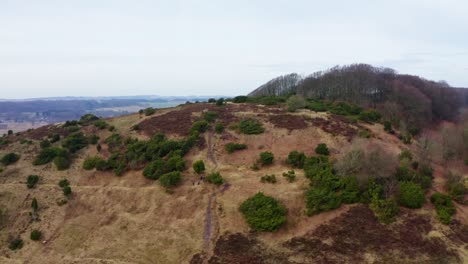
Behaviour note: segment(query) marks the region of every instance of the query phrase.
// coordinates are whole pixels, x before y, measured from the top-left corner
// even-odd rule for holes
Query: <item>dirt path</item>
[[[207,155],[210,161],[215,165],[214,169],[215,169],[219,166],[218,165],[216,158],[214,157],[213,148],[213,131],[211,128],[210,131],[208,133],[208,138],[207,143],[208,147],[207,151]]]

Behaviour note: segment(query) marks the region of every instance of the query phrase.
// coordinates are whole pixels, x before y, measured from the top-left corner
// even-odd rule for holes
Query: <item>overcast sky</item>
[[[155,94],[160,95],[232,95],[245,94],[273,77],[292,72],[307,74],[334,66],[360,62],[393,68],[402,73],[416,74],[429,79],[444,80],[454,86],[468,87],[468,0],[395,0],[391,1],[365,0],[278,1],[272,0],[199,1],[115,0],[29,0],[0,0],[0,98],[21,98],[59,96],[87,96]]]

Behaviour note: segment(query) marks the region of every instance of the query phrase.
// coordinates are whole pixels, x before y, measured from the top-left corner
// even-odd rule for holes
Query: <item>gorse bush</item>
[[[64,140],[62,144],[63,147],[67,149],[72,153],[74,153],[88,145],[88,138],[81,132],[75,132],[70,135],[66,138]]]
[[[27,187],[31,189],[34,188],[39,181],[39,176],[37,175],[29,175],[27,178]]]
[[[162,175],[159,179],[161,186],[168,188],[176,186],[181,180],[181,176],[180,172],[176,171],[173,171]]]
[[[233,98],[232,101],[234,103],[246,103],[248,99],[248,97],[246,96],[237,96]]]
[[[293,166],[294,167],[299,168],[303,168],[305,159],[306,159],[306,155],[303,152],[293,151],[291,152],[290,152],[287,158],[286,163]]]
[[[20,155],[13,153],[7,153],[9,154],[5,154],[0,161],[4,166],[7,166],[17,162],[20,158]]]
[[[22,239],[20,238],[16,238],[11,241],[10,240],[9,246],[8,246],[10,250],[17,250],[22,248],[24,243]]]
[[[198,120],[200,121],[195,121],[192,125],[191,132],[194,132],[203,133],[208,130],[209,125],[207,121],[203,120]]]
[[[64,195],[67,197],[68,197],[72,194],[72,190],[70,186],[65,186],[62,190]]]
[[[236,143],[232,142],[225,144],[225,148],[228,153],[232,153],[239,150],[242,150],[247,148],[247,145],[243,144]]]
[[[151,107],[147,107],[149,108],[145,108],[143,111],[146,116],[150,116],[156,113],[156,109],[155,109]]]
[[[430,188],[432,184],[432,180],[430,176],[424,175],[406,166],[401,166],[396,169],[395,175],[394,175],[397,180],[401,182],[412,182],[418,184],[424,189],[426,190]]]
[[[244,216],[248,225],[254,230],[259,231],[264,231],[273,232],[279,229],[281,225],[286,222],[286,210],[284,206],[271,196],[267,196],[260,192],[259,192],[242,203],[239,209]]]
[[[215,121],[218,116],[218,113],[213,111],[208,111],[203,113],[203,118],[206,122],[210,123]]]
[[[108,123],[103,120],[98,120],[94,122],[93,121],[93,125],[97,128],[103,130],[101,129],[105,129],[109,126]]]
[[[90,114],[86,114],[82,116],[81,117],[79,121],[80,124],[87,124],[94,121],[99,120],[99,117],[95,116],[97,115]]]
[[[362,121],[369,123],[377,122],[381,119],[382,115],[378,112],[374,110],[368,110],[364,111],[363,110],[360,114],[359,112],[359,119]]]
[[[424,192],[422,188],[418,185],[412,182],[401,182],[400,185],[399,200],[400,204],[406,207],[411,208],[421,208],[425,200]]]
[[[224,126],[223,124],[218,122],[218,123],[215,124],[215,131],[217,134],[221,134],[224,130]]]
[[[274,158],[274,154],[271,152],[262,152],[261,154],[260,152],[260,157],[259,162],[264,166],[273,164]]]
[[[265,130],[262,124],[259,120],[250,118],[248,119],[244,119],[240,121],[238,125],[239,131],[240,133],[245,134],[260,134],[264,132]]]
[[[63,179],[61,180],[60,180],[58,184],[59,186],[59,187],[63,188],[70,185],[69,181],[67,179]]]
[[[277,182],[276,176],[273,174],[269,175],[266,175],[262,176],[260,181],[263,183],[273,183],[273,184]]]
[[[334,209],[339,208],[341,204],[341,200],[337,192],[331,189],[325,188],[312,188],[307,191],[306,196],[306,206],[307,210],[306,211],[307,215],[312,215],[317,214],[323,211],[326,211]]]
[[[47,148],[51,146],[51,142],[49,140],[45,139],[44,141],[43,139],[40,143],[40,146],[43,150],[43,148]]]
[[[195,161],[192,166],[194,170],[197,174],[203,173],[205,170],[205,165],[203,161],[201,160],[197,160],[199,161]]]
[[[290,112],[294,112],[299,109],[303,108],[306,106],[306,102],[304,98],[300,96],[294,95],[290,97],[286,100],[286,102],[287,110]]]
[[[216,185],[220,185],[224,183],[224,179],[223,178],[219,172],[214,172],[207,176],[206,179],[208,182]]]
[[[318,144],[315,150],[316,153],[320,155],[324,155],[326,156],[330,154],[329,151],[329,150],[326,144],[322,143]]]
[[[370,207],[379,221],[385,224],[388,224],[394,222],[399,212],[399,208],[397,203],[394,199],[390,198],[391,199],[372,199],[372,201],[370,205]]]
[[[296,175],[294,170],[289,170],[291,171],[285,172],[282,174],[284,178],[285,177],[288,181],[289,182],[294,182],[296,178]]]
[[[34,241],[36,241],[40,240],[42,236],[42,232],[38,230],[33,230],[30,234],[30,239]]]
[[[68,157],[68,152],[66,149],[54,147],[48,147],[50,148],[45,148],[40,151],[33,162],[33,165],[43,165],[49,163],[57,157]]]
[[[56,156],[53,161],[56,166],[57,170],[59,170],[59,171],[68,169],[70,166],[71,162],[67,156]]]
[[[95,168],[97,162],[100,158],[96,156],[94,157],[88,157],[84,160],[83,165],[83,169],[87,170],[91,170]]]
[[[444,224],[449,224],[451,221],[452,215],[456,213],[456,209],[452,201],[450,196],[440,193],[434,193],[431,197],[430,199],[432,204],[433,204],[436,209],[437,215],[440,221]]]

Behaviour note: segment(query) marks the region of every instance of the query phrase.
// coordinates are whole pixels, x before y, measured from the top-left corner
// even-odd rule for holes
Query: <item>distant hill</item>
[[[390,68],[380,68],[365,64],[354,64],[349,66],[335,67],[327,70],[314,73],[304,78],[294,73],[278,77],[259,87],[248,95],[253,96],[262,96],[285,95],[293,93],[304,97],[349,102],[365,107],[380,109],[383,112],[395,112],[404,114],[408,123],[418,126],[424,126],[438,120],[452,120],[456,118],[460,108],[468,103],[468,94],[467,90],[452,87],[443,81],[439,82],[427,80],[417,76],[401,74]]]

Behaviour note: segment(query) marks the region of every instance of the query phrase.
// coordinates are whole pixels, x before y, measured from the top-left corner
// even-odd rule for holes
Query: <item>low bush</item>
[[[72,190],[70,186],[66,186],[61,190],[63,190],[63,194],[67,197],[68,197],[72,194]]]
[[[332,210],[340,207],[341,203],[341,200],[338,194],[333,190],[325,188],[314,188],[309,189],[306,193],[306,214],[310,216],[310,215],[314,215],[324,211]]]
[[[236,143],[232,142],[225,144],[225,148],[228,153],[232,153],[239,150],[242,150],[247,148],[247,145],[243,144]]]
[[[39,181],[39,176],[37,175],[29,175],[27,178],[27,187],[30,189],[34,188]]]
[[[289,170],[291,171],[285,172],[282,174],[284,178],[285,177],[288,181],[289,183],[290,181],[290,183],[295,181],[296,177],[295,171],[293,170]]]
[[[9,154],[5,154],[0,161],[5,166],[7,166],[17,162],[20,158],[20,155],[19,155],[15,153],[7,153]]]
[[[88,137],[88,140],[89,144],[96,145],[98,142],[100,138],[100,137],[96,135],[92,135]]]
[[[55,158],[59,156],[66,157],[68,156],[68,153],[66,149],[59,148],[55,147],[48,147],[50,148],[45,148],[40,151],[33,162],[33,165],[42,165],[46,164],[50,162]]]
[[[328,156],[330,154],[329,151],[329,150],[326,144],[322,143],[320,143],[320,145],[319,143],[315,149],[315,152],[320,155],[323,155]]]
[[[83,169],[87,170],[91,170],[95,168],[96,164],[97,160],[98,162],[99,157],[95,157],[97,156],[93,157],[88,157],[84,160],[83,165]]]
[[[378,112],[374,110],[371,109],[371,110],[362,111],[359,115],[359,119],[362,121],[369,123],[377,122],[381,119],[382,115]]]
[[[273,174],[269,175],[266,175],[262,176],[260,181],[263,183],[273,183],[273,184],[277,182],[276,176]]]
[[[146,116],[150,116],[156,113],[156,109],[152,108],[153,107],[149,107],[143,110],[143,111],[145,115]]]
[[[40,144],[40,146],[43,150],[43,148],[47,148],[51,146],[51,142],[49,140],[45,139],[41,141]]]
[[[33,230],[30,234],[30,239],[34,241],[36,241],[40,240],[42,236],[42,232],[38,230]]]
[[[68,169],[70,166],[71,162],[69,158],[65,156],[56,156],[53,161],[56,167],[59,171]]]
[[[369,130],[365,129],[362,129],[358,131],[358,136],[361,138],[371,138],[372,134]]]
[[[456,213],[456,209],[452,201],[450,196],[440,193],[434,193],[431,197],[430,199],[432,204],[433,204],[436,209],[437,215],[440,221],[444,224],[449,224],[451,221],[452,215]]]
[[[31,204],[31,208],[32,208],[34,212],[38,210],[38,203],[36,198],[33,198]]]
[[[226,103],[225,102],[224,98],[218,98],[220,99],[216,100],[216,105],[218,106],[222,106]]]
[[[279,202],[271,196],[267,196],[260,192],[259,192],[242,203],[239,209],[245,218],[247,223],[253,230],[260,231],[264,231],[273,232],[278,230],[286,221],[286,208]]]
[[[213,111],[208,111],[203,113],[203,118],[206,122],[210,123],[215,121],[218,116],[218,113]]]
[[[143,171],[143,175],[147,178],[152,180],[156,180],[160,178],[164,173],[165,169],[164,170],[165,165],[163,160],[161,159],[156,159],[148,164]]]
[[[467,190],[464,184],[460,182],[453,182],[447,184],[446,188],[449,194],[452,198],[454,200],[461,204],[464,202],[464,198],[467,192]]]
[[[373,198],[371,202],[370,207],[372,211],[373,211],[375,215],[381,223],[388,224],[394,222],[399,212],[399,208],[397,202],[393,199],[392,198],[388,199],[377,199]]]
[[[223,178],[219,172],[214,172],[207,176],[206,179],[208,182],[219,186],[220,185],[224,183],[224,179]]]
[[[303,168],[305,159],[306,159],[306,155],[303,152],[293,151],[291,152],[290,152],[287,158],[286,163],[294,167],[299,168]]]
[[[90,114],[86,114],[82,116],[81,117],[79,121],[80,124],[86,124],[94,121],[99,120],[99,117],[95,116],[97,115]]]
[[[192,125],[191,132],[194,132],[203,133],[208,130],[209,125],[207,121],[203,120],[198,120],[200,121],[195,121]]]
[[[403,206],[409,208],[421,208],[424,203],[425,199],[424,192],[422,188],[418,185],[412,182],[401,182],[399,188],[400,186],[399,199],[399,203]]]
[[[246,103],[248,99],[248,97],[246,96],[237,96],[233,98],[232,101],[234,103]]]
[[[360,199],[360,191],[358,181],[356,177],[348,176],[346,177],[340,177],[339,188],[340,192],[339,193],[341,201],[346,204],[350,204],[358,202]]]
[[[408,150],[406,149],[404,150],[400,153],[398,157],[400,161],[404,160],[411,161],[413,160],[413,156],[411,152]]]
[[[194,170],[197,174],[201,174],[202,173],[205,171],[205,165],[203,161],[204,160],[198,160],[194,162],[192,166]]]
[[[166,173],[162,175],[159,179],[161,186],[168,188],[176,186],[181,180],[181,176],[180,172],[176,171],[171,171],[173,172]]]
[[[50,138],[50,142],[53,143],[58,142],[60,139],[60,135],[55,133],[56,134],[52,134],[48,136]]]
[[[63,188],[70,185],[69,181],[67,179],[63,179],[61,180],[60,180],[58,184],[59,186],[59,187]]]
[[[223,124],[218,122],[218,123],[215,124],[215,131],[217,134],[221,134],[224,130],[224,126]]]
[[[16,238],[11,241],[10,242],[8,248],[11,250],[18,250],[22,248],[24,243],[22,239],[20,238]]]
[[[348,116],[357,115],[361,114],[362,108],[356,105],[350,103],[342,102],[335,102],[329,107],[329,111],[333,114],[340,115]]]
[[[401,166],[396,169],[395,176],[398,181],[403,182],[413,182],[420,185],[422,188],[426,190],[431,187],[432,183],[432,181],[431,177],[425,175],[419,172],[413,170],[407,166]]]
[[[290,96],[286,101],[287,110],[290,112],[294,112],[299,109],[304,108],[305,108],[306,104],[306,102],[304,98],[300,96],[294,95],[292,96]]]
[[[262,124],[259,120],[250,118],[248,119],[244,119],[240,121],[238,125],[239,131],[240,133],[245,134],[260,134],[264,132],[265,130]]]
[[[62,144],[63,147],[67,149],[72,153],[74,153],[88,145],[88,138],[81,132],[75,132],[70,135],[66,138],[64,140]]]
[[[94,122],[93,125],[97,128],[102,130],[103,129],[109,128],[107,127],[109,126],[108,123],[103,120],[98,120]]]
[[[384,124],[384,131],[388,132],[386,133],[394,134],[395,132],[392,127],[392,125],[390,121],[384,121],[383,126]]]
[[[264,152],[260,153],[260,158],[259,160],[260,164],[264,166],[273,164],[274,158],[274,154],[271,152]]]

